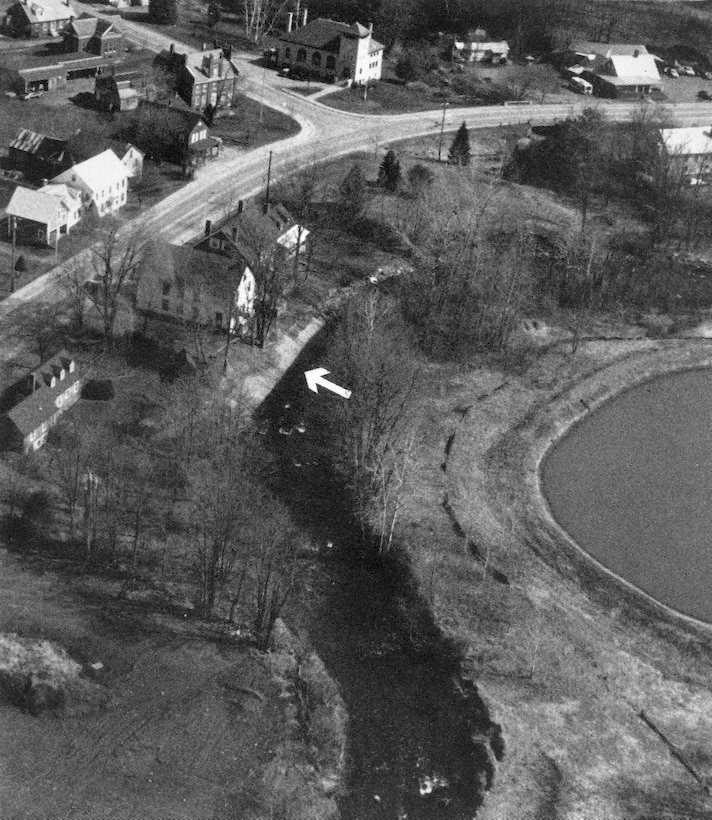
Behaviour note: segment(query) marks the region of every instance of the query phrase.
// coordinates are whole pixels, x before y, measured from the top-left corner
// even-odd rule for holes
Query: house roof
[[[48,22],[56,20],[63,20],[77,16],[75,11],[72,6],[59,0],[28,0],[24,2],[17,3],[15,7],[20,9],[25,15],[30,23],[43,22]]]
[[[27,153],[33,154],[41,158],[56,157],[60,156],[65,142],[57,138],[48,136],[25,128],[21,128],[16,136],[9,145],[10,148]]]
[[[58,409],[56,402],[57,397],[64,392],[73,384],[82,379],[76,366],[73,373],[68,373],[69,363],[72,359],[65,349],[60,352],[42,364],[35,372],[39,385],[32,393],[9,411],[7,415],[23,436],[27,436],[51,418]],[[44,374],[53,374],[53,368],[66,370],[64,379],[57,378],[53,388],[42,379]]]
[[[266,214],[257,207],[247,208],[229,218],[206,237],[201,238],[195,247],[204,247],[208,245],[211,237],[218,236],[229,243],[229,255],[239,255],[253,269],[257,267],[258,257],[264,252],[273,248],[281,237],[285,235],[297,222],[282,204],[276,204],[271,206]]]
[[[604,57],[623,55],[634,56],[636,52],[641,55],[648,54],[647,50],[645,46],[640,44],[604,43],[592,41],[574,41],[569,46],[569,50],[575,54],[599,56]]]
[[[71,22],[67,28],[66,32],[74,31],[75,34],[80,37],[90,37],[96,32],[97,23],[99,18],[85,13],[82,14],[82,15]]]
[[[140,283],[145,284],[151,282],[155,284],[165,281],[175,282],[191,288],[206,292],[216,299],[229,301],[233,298],[240,281],[243,271],[237,268],[232,260],[186,246],[176,246],[157,239],[148,243],[143,252],[139,273]]]
[[[319,18],[287,34],[280,35],[279,40],[318,49],[324,51],[339,52],[340,37],[355,38],[361,38],[370,36],[370,30],[358,23],[350,24],[325,18]]]
[[[67,207],[61,198],[43,192],[22,187],[17,187],[13,193],[9,203],[5,208],[8,215],[47,225],[55,226],[63,221],[61,217],[66,216]],[[61,214],[63,209],[66,214]]]
[[[696,126],[694,127],[685,127],[661,129],[660,134],[664,148],[669,155],[687,156],[694,155],[712,155],[712,128],[708,126]]]
[[[91,191],[98,191],[129,178],[127,169],[112,150],[107,149],[97,155],[75,165],[56,177],[53,181],[60,182],[65,182],[70,175],[75,175],[84,182]]]
[[[79,192],[62,183],[51,183],[41,187],[38,192],[47,195],[59,198],[64,206],[70,210],[81,207],[81,196]]]
[[[201,113],[190,108],[177,94],[174,98],[167,102],[162,102],[140,99],[140,108],[147,108],[151,107],[155,110],[170,110],[182,116],[186,126],[193,130],[199,125],[205,128],[208,128],[202,117]]]
[[[660,81],[660,77],[656,62],[652,55],[646,53],[638,56],[624,55],[614,55],[610,57],[608,62],[612,68],[615,77],[633,80],[640,78],[648,81]]]
[[[80,129],[65,142],[65,153],[75,164],[97,156],[109,148],[122,161],[126,153],[133,147],[131,143],[111,139],[96,133]],[[133,89],[125,89],[134,96],[138,93]],[[119,96],[130,96],[121,92],[124,90],[119,90]]]
[[[215,60],[221,60],[222,64],[220,76],[223,79],[229,79],[236,78],[239,74],[238,70],[231,61],[224,56],[222,49],[217,48],[203,51],[196,51],[188,52],[183,55],[185,67],[196,80],[205,80],[209,79],[207,74],[203,70],[203,61],[206,57],[210,57]]]

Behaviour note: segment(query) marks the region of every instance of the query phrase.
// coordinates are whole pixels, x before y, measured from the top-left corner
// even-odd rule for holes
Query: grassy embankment
[[[711,303],[709,270],[677,272],[684,308],[671,317],[639,309],[590,313],[583,317],[542,304],[516,332],[507,355],[474,355],[456,364],[423,359],[421,388],[410,425],[417,433],[399,526],[400,540],[420,589],[444,635],[462,648],[463,675],[473,680],[503,727],[506,753],[482,817],[589,817],[624,818],[665,815],[704,817],[711,811],[709,794],[639,715],[644,711],[682,753],[705,783],[712,777],[712,762],[705,744],[710,732],[712,654],[709,629],[686,624],[593,567],[546,518],[537,480],[539,460],[546,446],[584,410],[635,381],[671,369],[711,363],[707,340],[683,337],[684,329],[700,319]],[[541,190],[474,177],[470,203],[489,200],[488,224],[499,231],[513,223],[547,235],[575,235],[580,220],[576,209]],[[621,202],[595,208],[589,228],[612,233],[625,218],[627,228],[645,229]],[[381,196],[371,203],[369,215],[397,224],[401,206],[395,198]],[[448,204],[467,207],[450,175]],[[439,176],[457,173],[433,166]]]

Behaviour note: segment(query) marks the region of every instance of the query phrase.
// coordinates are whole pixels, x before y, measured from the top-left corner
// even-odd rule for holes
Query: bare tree
[[[73,264],[69,272],[61,281],[62,288],[65,294],[70,313],[72,325],[77,332],[81,332],[84,326],[87,297],[86,287],[87,273],[85,268],[81,265]]]
[[[86,293],[100,316],[107,348],[111,346],[117,317],[120,307],[123,287],[135,273],[140,262],[145,241],[140,233],[133,233],[127,238],[121,237],[119,223],[110,216],[100,230],[100,238],[91,248],[92,256],[91,260],[94,276]]]
[[[240,9],[242,16],[245,36],[258,44],[264,37],[272,32],[280,18],[289,6],[289,0],[240,0]]]

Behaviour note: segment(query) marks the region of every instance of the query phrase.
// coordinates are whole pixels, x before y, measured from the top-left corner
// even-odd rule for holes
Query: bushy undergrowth
[[[46,640],[26,639],[13,634],[1,634],[0,639],[0,689],[10,702],[34,714],[60,710],[64,704],[67,690],[78,678],[81,668],[79,664],[72,660],[62,648]]]

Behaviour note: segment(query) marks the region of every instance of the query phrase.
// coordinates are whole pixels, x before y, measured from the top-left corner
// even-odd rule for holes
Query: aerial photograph
[[[712,820],[712,0],[0,0],[0,820]]]

